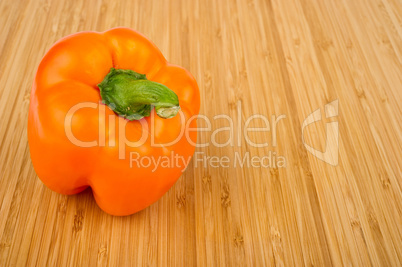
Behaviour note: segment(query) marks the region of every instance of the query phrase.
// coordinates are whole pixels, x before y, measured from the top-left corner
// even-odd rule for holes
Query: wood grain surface
[[[307,266],[402,266],[402,3],[398,0],[284,0],[221,0],[168,1],[0,0],[0,266],[95,266],[164,265],[175,266],[261,266],[266,265]],[[249,117],[257,113],[270,119],[270,132],[250,132],[231,145],[198,148],[199,155],[235,158],[239,155],[264,156],[274,153],[286,159],[286,166],[259,167],[234,165],[218,168],[193,161],[179,180],[163,198],[145,210],[128,217],[112,217],[98,208],[89,189],[77,195],[66,196],[51,192],[37,177],[31,163],[27,138],[27,118],[30,92],[36,69],[42,57],[55,41],[66,35],[80,31],[102,31],[119,26],[125,26],[139,31],[155,42],[169,62],[183,66],[193,74],[199,84],[201,95],[201,113],[211,120],[211,130],[229,125],[226,120],[213,117],[223,113],[233,118],[235,130],[244,127]],[[199,142],[207,142],[213,138],[221,144],[231,136],[227,130],[213,135],[209,132],[199,132]],[[328,146],[339,145],[321,161],[303,145],[302,133],[306,143],[314,149],[325,151]],[[319,109],[322,119],[303,128],[303,123],[310,114]],[[335,122],[339,132],[327,140],[328,125]],[[272,115],[285,115],[272,130]],[[269,143],[264,148],[253,147],[246,138],[255,143]],[[264,121],[256,119],[250,123],[250,127],[262,126]],[[328,105],[334,101],[338,104],[338,114]],[[328,119],[326,111],[334,115]]]

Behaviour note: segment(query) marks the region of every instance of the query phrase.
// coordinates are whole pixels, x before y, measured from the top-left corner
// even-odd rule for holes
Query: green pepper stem
[[[147,80],[146,75],[144,74],[140,74],[131,70],[119,69],[111,68],[109,73],[105,77],[103,81],[98,85],[103,103],[107,105],[117,114],[129,120],[139,120],[150,115],[153,106],[158,116],[166,119],[174,117],[180,109],[178,97],[174,92],[164,85],[159,83]]]

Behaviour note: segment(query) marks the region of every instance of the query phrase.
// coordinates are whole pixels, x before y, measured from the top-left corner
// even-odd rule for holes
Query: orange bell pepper
[[[44,184],[52,190],[62,194],[76,194],[91,186],[96,201],[100,208],[111,215],[130,215],[145,208],[163,196],[176,181],[185,169],[194,152],[197,137],[195,116],[199,113],[200,99],[198,87],[195,80],[189,72],[182,68],[168,63],[155,45],[140,33],[126,28],[115,28],[103,33],[91,32],[82,32],[68,36],[55,43],[43,58],[38,68],[31,93],[28,124],[28,135],[31,158],[35,171]]]

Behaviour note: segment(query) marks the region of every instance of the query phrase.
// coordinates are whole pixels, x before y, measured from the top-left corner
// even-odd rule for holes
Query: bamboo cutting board
[[[36,266],[126,266],[130,265],[211,266],[309,265],[400,266],[402,262],[402,43],[402,3],[397,0],[347,1],[314,0],[160,1],[98,1],[0,0],[0,266]],[[155,204],[131,217],[112,217],[98,208],[89,189],[75,196],[59,195],[46,188],[36,176],[30,160],[26,126],[31,85],[40,60],[53,43],[62,37],[80,31],[102,31],[119,26],[125,26],[140,31],[154,42],[170,62],[183,66],[193,74],[199,84],[201,95],[201,114],[210,120],[211,131],[200,131],[198,143],[223,143],[233,137],[235,143],[222,146],[211,145],[197,149],[197,156],[171,190]],[[227,157],[230,162],[228,167],[216,167],[207,157]],[[266,157],[265,165],[248,165],[246,157],[260,159]],[[213,132],[231,124],[222,114],[232,118],[234,131]],[[268,131],[244,132],[244,128],[266,127],[268,122]],[[207,127],[205,120],[199,121],[200,127]],[[253,143],[266,144],[256,148]]]

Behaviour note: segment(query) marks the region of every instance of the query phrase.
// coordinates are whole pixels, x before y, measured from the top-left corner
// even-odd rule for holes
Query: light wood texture
[[[309,265],[400,266],[402,262],[402,51],[402,3],[398,0],[339,0],[273,0],[115,1],[96,1],[0,0],[0,265],[96,266],[161,265],[181,266],[206,265]],[[286,168],[203,167],[193,161],[174,187],[157,203],[138,213],[127,217],[114,217],[104,213],[97,207],[90,190],[74,196],[63,196],[49,190],[37,178],[30,160],[26,129],[30,90],[36,69],[42,57],[55,41],[68,34],[88,30],[103,31],[116,26],[126,26],[142,32],[156,44],[170,62],[183,66],[195,76],[201,91],[201,113],[212,120],[212,130],[228,125],[225,120],[213,119],[215,115],[226,114],[232,117],[238,130],[238,108],[241,103],[241,125],[252,114],[287,116],[277,124],[277,146],[272,141],[272,132],[249,133],[250,139],[258,143],[269,142],[268,148],[253,148],[242,137],[240,146],[210,147],[196,149],[208,156],[227,156],[233,160],[236,153],[263,156],[273,151],[286,159]],[[320,151],[325,150],[326,123],[337,121],[339,126],[339,165],[334,167],[314,157],[302,144],[302,123],[307,116],[320,107],[323,113],[323,120],[307,127],[304,134],[306,142]],[[334,100],[339,100],[339,116],[329,119],[325,118],[324,105]],[[200,132],[199,142],[211,141],[211,133]],[[229,137],[228,132],[222,132],[215,137],[222,143]],[[263,123],[256,120],[251,125]]]

